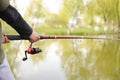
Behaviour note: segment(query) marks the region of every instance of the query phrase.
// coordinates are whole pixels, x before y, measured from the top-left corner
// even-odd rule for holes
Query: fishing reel
[[[39,48],[33,48],[32,46],[32,42],[27,50],[25,50],[25,58],[24,56],[23,61],[26,61],[28,59],[27,54],[27,53],[32,55],[37,54],[40,52],[41,52],[43,51]]]

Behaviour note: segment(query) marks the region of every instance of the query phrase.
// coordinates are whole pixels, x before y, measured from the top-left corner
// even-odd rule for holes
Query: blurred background
[[[28,60],[24,62],[23,63],[22,59],[24,56],[24,51],[28,48],[30,44],[29,41],[11,41],[10,43],[6,44],[3,45],[6,55],[10,64],[11,69],[16,79],[17,80],[119,80],[120,78],[120,41],[110,40],[99,40],[95,39],[87,40],[83,39],[75,40],[58,40],[54,39],[56,40],[40,40],[40,41],[33,44],[34,47],[38,47],[42,49],[43,52],[39,53],[41,54],[32,55],[28,55]],[[34,30],[40,34],[53,35],[66,35],[89,36],[93,36],[109,38],[120,38],[120,4],[120,0],[11,0],[11,5],[13,5],[21,14],[24,18]],[[9,34],[18,34],[11,27],[4,22],[2,20],[3,31],[4,33]]]

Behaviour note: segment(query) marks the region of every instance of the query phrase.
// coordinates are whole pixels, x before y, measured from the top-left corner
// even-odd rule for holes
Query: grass
[[[55,35],[53,34],[58,35],[63,35],[67,34],[67,29],[63,28],[51,28],[46,27],[42,28],[37,28],[33,29],[38,33],[40,34],[44,34]]]
[[[68,29],[66,28],[57,28],[53,27],[55,28],[51,27],[38,27],[33,29],[35,30],[35,31],[40,34],[53,35],[67,35],[68,31]],[[104,33],[103,29],[98,30],[100,31],[96,31],[92,28],[89,28],[79,27],[81,28],[76,28],[69,34],[72,35],[96,35]],[[13,28],[6,26],[8,27],[3,27],[3,32],[7,34],[18,34]],[[109,33],[109,32],[114,33],[111,31],[106,32]]]
[[[68,31],[68,29],[66,28],[55,28],[47,27],[43,27],[41,28],[35,28],[34,30],[40,34],[54,35],[67,35]],[[103,29],[98,30],[100,31],[96,31],[92,28],[89,28],[79,27],[81,28],[76,28],[69,34],[72,35],[95,35],[100,34],[104,32]]]
[[[75,28],[71,33],[71,35],[96,35],[100,34],[104,32],[103,29],[101,29],[98,31],[96,31],[92,28],[86,28],[82,27],[80,28]]]

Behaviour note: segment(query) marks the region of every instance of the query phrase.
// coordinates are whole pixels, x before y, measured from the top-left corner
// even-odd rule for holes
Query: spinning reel
[[[40,52],[42,52],[42,50],[38,48],[33,48],[32,46],[32,42],[27,50],[25,50],[25,58],[24,56],[23,61],[26,61],[28,59],[27,54],[27,53],[32,55],[37,54]]]

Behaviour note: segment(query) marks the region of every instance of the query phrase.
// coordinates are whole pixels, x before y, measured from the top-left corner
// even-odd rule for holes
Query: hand
[[[33,43],[34,42],[38,41],[40,38],[39,34],[38,34],[34,31],[33,31],[29,38],[31,39],[29,41]]]
[[[10,41],[4,33],[2,33],[2,43],[9,43]]]

